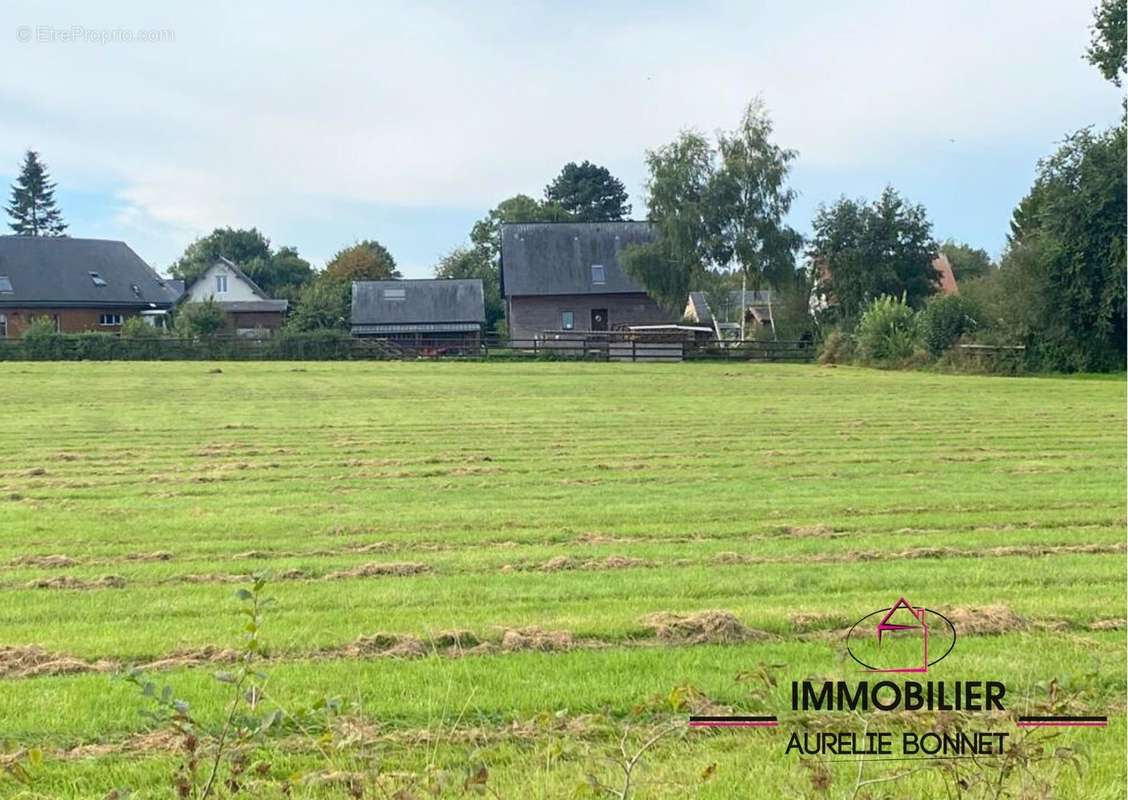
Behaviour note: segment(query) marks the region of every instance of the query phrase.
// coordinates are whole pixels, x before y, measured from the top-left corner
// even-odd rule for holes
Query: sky
[[[927,208],[937,239],[955,238],[1000,254],[1011,211],[1032,184],[1037,161],[1074,129],[1115,124],[1121,113],[1121,92],[1083,60],[1093,0],[890,1],[710,2],[390,3],[326,0],[317,4],[197,1],[180,9],[154,2],[6,2],[0,22],[0,180],[10,185],[27,148],[38,150],[52,175],[70,235],[124,240],[156,269],[164,272],[191,241],[219,226],[258,227],[278,246],[291,245],[319,268],[339,249],[366,238],[386,244],[407,277],[426,277],[443,254],[466,243],[470,226],[501,200],[518,193],[538,196],[566,162],[588,160],[607,166],[630,190],[634,218],[645,218],[645,154],[690,128],[709,134],[737,126],[744,105],[759,95],[773,116],[777,143],[797,151],[790,184],[799,193],[788,222],[805,233],[818,206],[843,196],[873,198],[888,184]]]

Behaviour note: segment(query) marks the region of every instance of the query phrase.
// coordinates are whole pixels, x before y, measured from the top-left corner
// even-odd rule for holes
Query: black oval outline
[[[878,668],[867,664],[856,657],[850,647],[850,638],[854,630],[867,619],[875,615],[889,611],[894,607],[890,607],[872,612],[859,619],[849,630],[845,639],[847,652],[854,661],[865,668],[872,671],[883,671]],[[928,662],[927,666],[930,667],[947,657],[954,648],[958,635],[955,625],[944,615],[939,612],[925,608],[923,610],[942,618],[952,631],[952,640],[950,646],[940,657]]]

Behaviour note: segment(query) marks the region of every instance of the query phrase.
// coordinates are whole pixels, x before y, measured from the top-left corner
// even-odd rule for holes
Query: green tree
[[[932,265],[938,250],[925,209],[906,201],[891,187],[887,187],[876,202],[843,198],[831,206],[820,206],[813,222],[813,235],[807,250],[816,270],[823,273],[817,291],[825,301],[835,303],[841,316],[852,320],[871,302],[881,296],[903,297],[912,308],[919,308],[939,286],[939,274]]]
[[[223,310],[212,297],[202,302],[187,302],[180,306],[176,315],[175,325],[178,335],[186,337],[205,337],[214,335],[222,330],[226,322],[226,316]]]
[[[543,203],[527,195],[518,194],[501,202],[487,213],[485,217],[474,224],[470,233],[470,239],[473,246],[483,251],[484,256],[496,264],[499,263],[501,247],[501,225],[507,223],[558,222],[572,219],[571,215],[557,204],[549,202]]]
[[[720,265],[734,264],[753,287],[758,288],[765,283],[776,288],[790,285],[796,277],[795,254],[801,244],[801,235],[783,222],[797,193],[787,186],[787,179],[797,151],[779,147],[771,139],[773,127],[764,104],[758,98],[747,106],[739,126],[735,131],[718,134],[719,168],[711,181],[708,208],[711,218],[709,225],[713,251],[711,260]]]
[[[544,196],[546,204],[558,206],[578,221],[593,222],[622,220],[629,217],[631,209],[624,183],[612,175],[608,169],[586,160],[579,164],[570,161],[562,169],[561,173],[545,189]]]
[[[257,256],[241,267],[247,275],[266,293],[272,297],[295,300],[301,287],[313,279],[315,273],[310,263],[299,255],[296,248],[284,246],[267,257]]]
[[[331,278],[322,273],[300,290],[295,305],[286,322],[287,331],[301,332],[323,330],[349,331],[351,314],[351,283]]]
[[[640,282],[659,303],[672,310],[681,307],[689,290],[708,287],[710,272],[735,272],[744,276],[752,289],[767,285],[778,289],[795,281],[795,253],[801,243],[800,235],[783,222],[795,195],[785,184],[795,153],[771,142],[772,124],[762,103],[758,99],[748,105],[736,131],[718,133],[716,147],[694,130],[683,132],[674,142],[647,153],[647,206],[658,236],[653,243],[626,247],[619,257],[626,271]]]
[[[445,255],[434,268],[434,277],[442,279],[481,279],[483,286],[487,331],[495,331],[499,322],[504,318],[504,307],[500,292],[500,283],[498,270],[495,264],[489,260],[484,252],[478,248],[458,248]]]
[[[392,255],[383,245],[374,240],[364,240],[338,251],[326,266],[323,275],[328,279],[345,283],[357,280],[387,280],[401,278]]]
[[[1087,60],[1096,67],[1106,79],[1120,87],[1121,76],[1125,71],[1128,58],[1128,0],[1101,0],[1093,13],[1094,20],[1091,30],[1091,40],[1086,55]]]
[[[186,249],[178,261],[170,267],[169,272],[173,277],[183,280],[189,285],[197,279],[222,256],[243,268],[258,259],[269,261],[272,253],[269,239],[255,228],[248,229],[216,228],[210,235],[195,240]]]
[[[27,150],[20,173],[12,187],[7,213],[12,220],[8,225],[17,236],[63,236],[67,227],[63,221],[61,213],[55,204],[54,195],[55,184],[50,178],[36,151]]]
[[[948,239],[939,246],[940,252],[946,256],[951,264],[954,276],[958,282],[982,277],[990,273],[996,267],[986,251],[952,239]]]
[[[1011,281],[1016,274],[1041,289],[1040,316],[1024,320],[1020,333],[1042,367],[1066,370],[1093,370],[1123,368],[1125,352],[1125,278],[1126,256],[1124,221],[1128,212],[1128,182],[1124,155],[1128,142],[1124,124],[1099,134],[1085,128],[1069,137],[1054,155],[1040,161],[1035,185],[1019,205],[1012,220],[1012,237],[1000,271]]]

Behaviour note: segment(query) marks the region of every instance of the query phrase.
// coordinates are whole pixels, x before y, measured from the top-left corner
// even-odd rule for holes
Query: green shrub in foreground
[[[855,333],[855,340],[859,354],[864,359],[876,362],[894,362],[909,359],[917,349],[920,340],[917,314],[906,302],[884,294],[871,302],[862,315]]]
[[[977,310],[971,301],[959,295],[948,295],[933,298],[919,315],[918,320],[922,341],[931,356],[939,356],[953,346],[962,336],[975,330],[977,326]]]

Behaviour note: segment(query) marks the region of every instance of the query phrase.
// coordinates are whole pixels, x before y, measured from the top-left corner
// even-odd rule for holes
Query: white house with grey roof
[[[510,335],[514,340],[549,339],[587,332],[601,332],[641,325],[655,325],[675,322],[678,316],[663,309],[620,267],[618,255],[625,246],[653,241],[656,233],[647,222],[626,221],[589,223],[523,223],[502,225],[502,286]]]
[[[235,263],[221,256],[201,275],[188,286],[184,296],[185,302],[203,302],[211,300],[217,303],[226,315],[228,329],[239,335],[248,336],[275,330],[282,325],[288,306],[288,300],[271,298]]]
[[[414,280],[356,281],[352,283],[351,330],[354,336],[377,337],[427,346],[464,345],[477,346],[485,321],[483,281],[476,279],[418,279]]]

